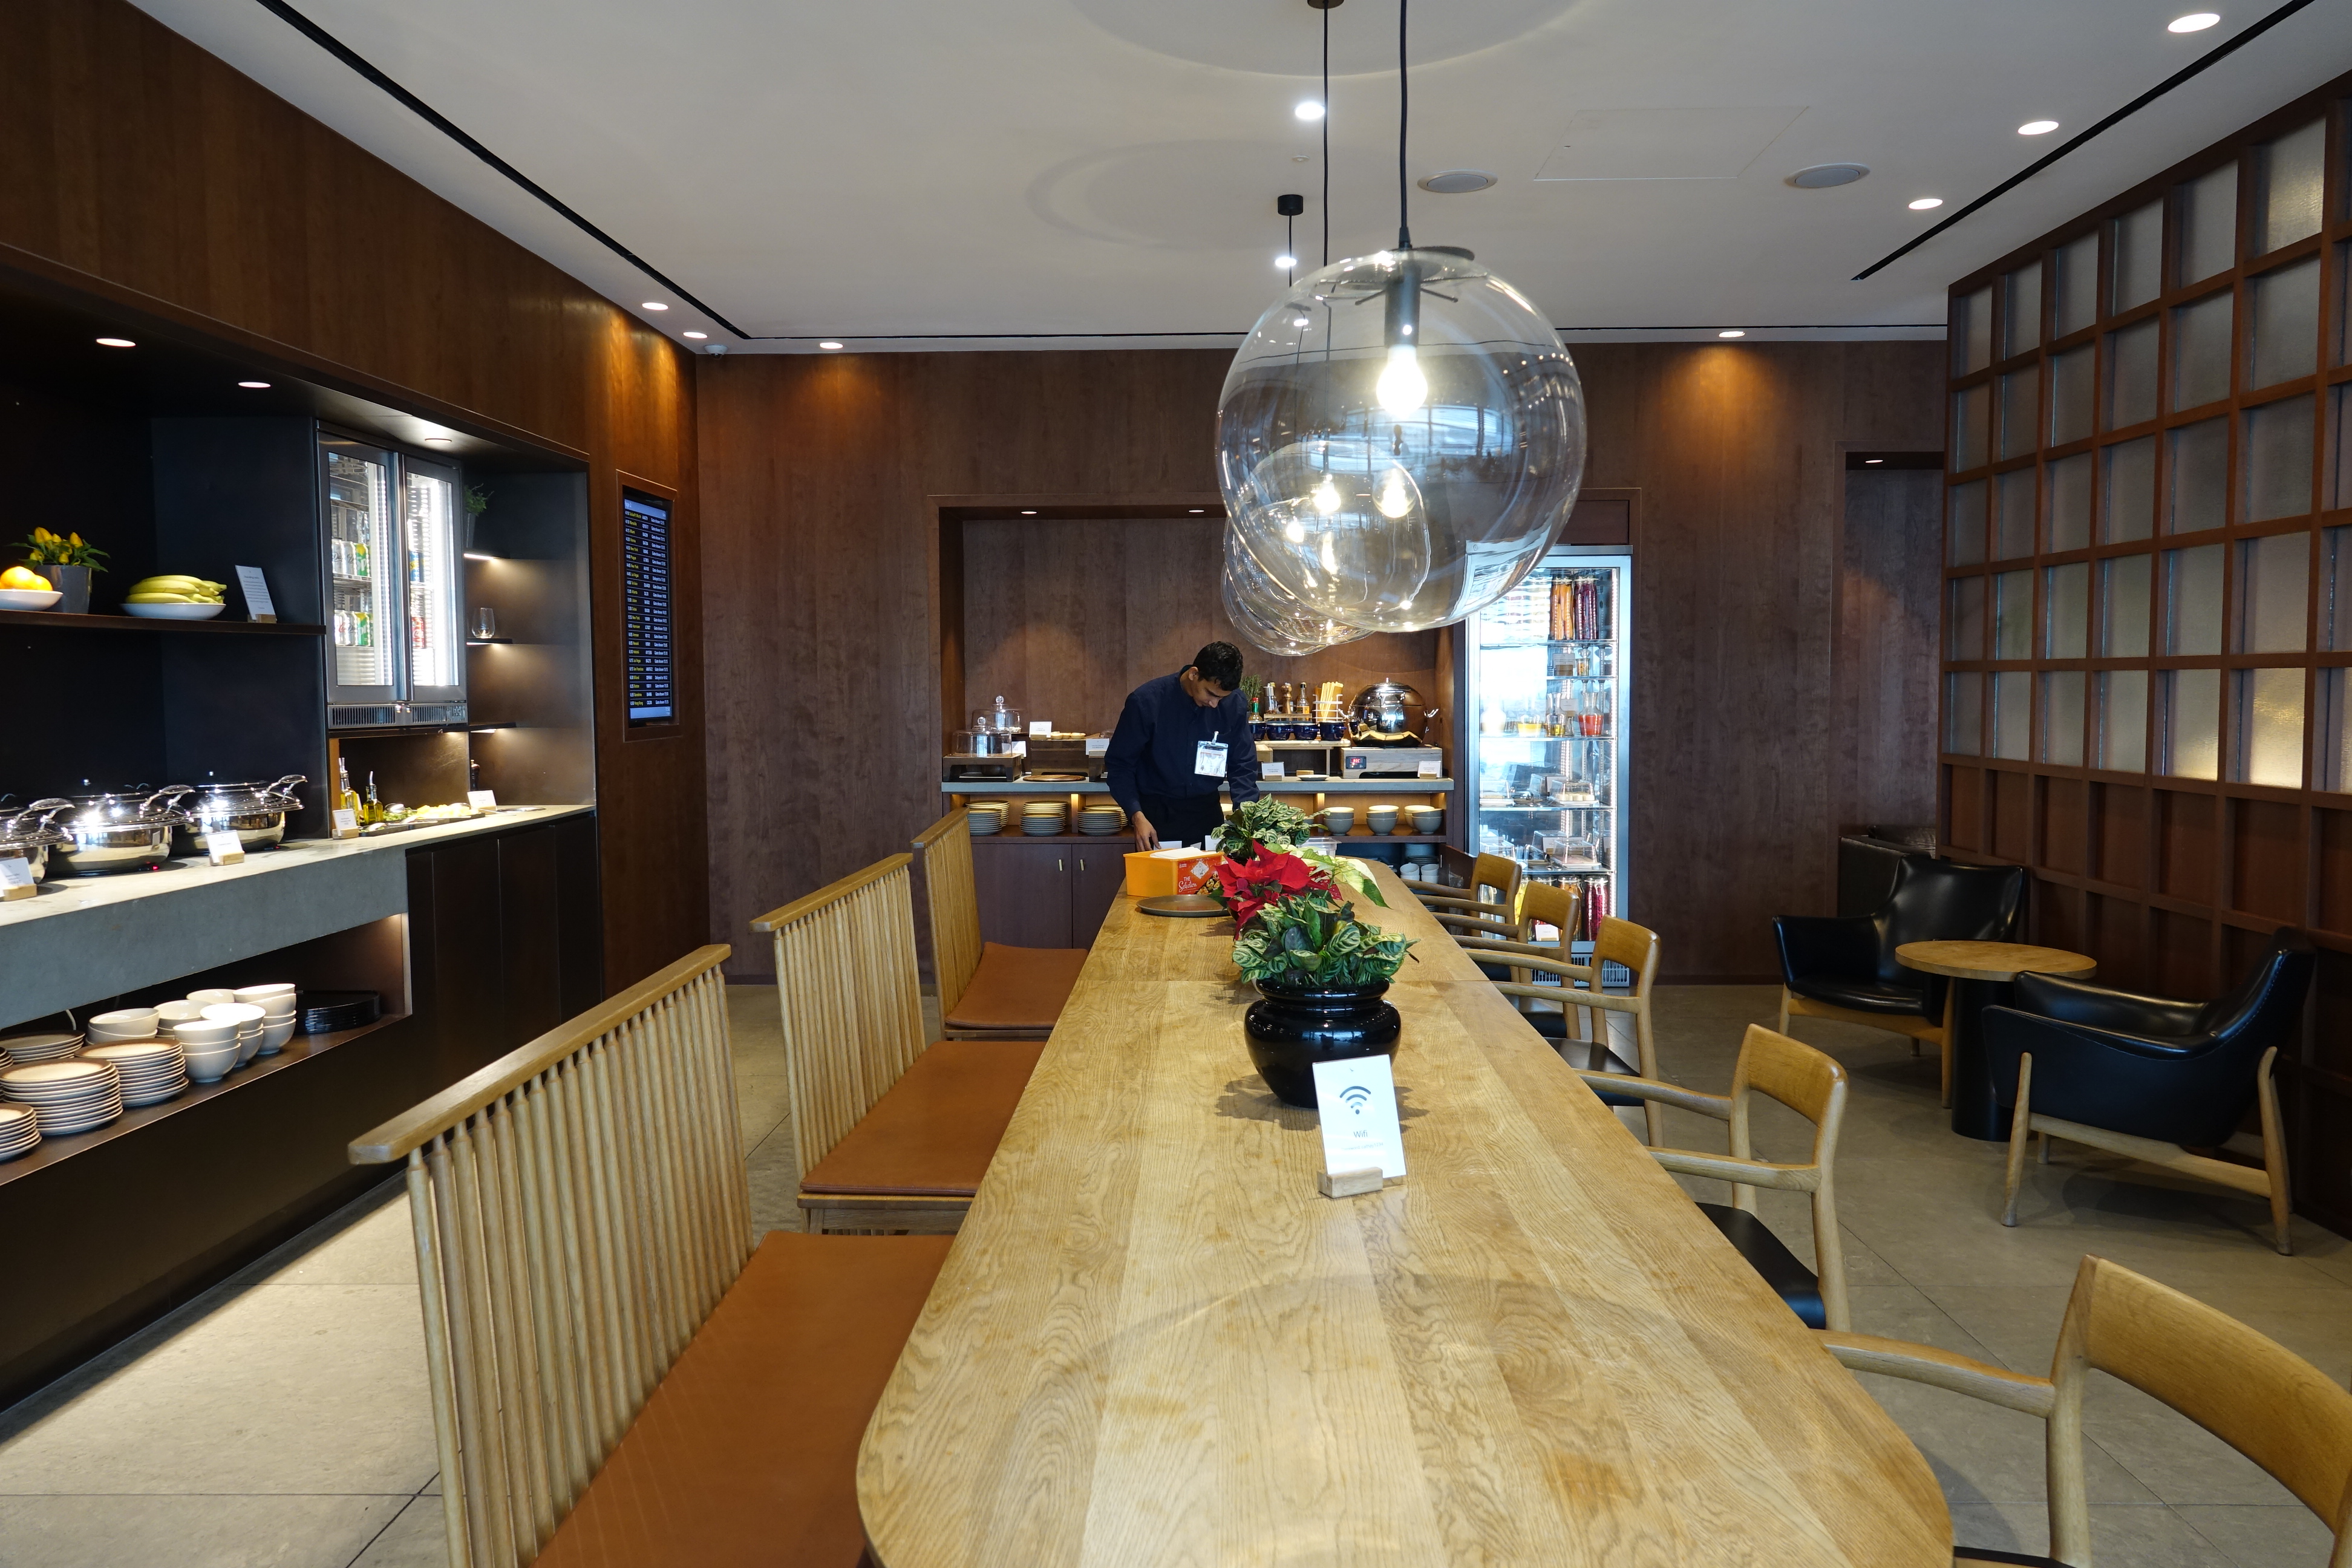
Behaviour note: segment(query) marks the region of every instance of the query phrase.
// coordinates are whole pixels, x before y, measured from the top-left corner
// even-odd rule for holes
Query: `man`
[[[1114,800],[1128,813],[1139,850],[1203,842],[1221,824],[1220,787],[1229,788],[1236,806],[1260,795],[1255,740],[1250,732],[1246,700],[1238,693],[1244,658],[1237,647],[1220,641],[1203,647],[1181,672],[1147,680],[1129,696],[1108,748],[1105,775]]]

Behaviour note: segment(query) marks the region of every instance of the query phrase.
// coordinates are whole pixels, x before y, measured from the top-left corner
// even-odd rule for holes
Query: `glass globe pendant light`
[[[1369,636],[1365,631],[1308,612],[1271,583],[1244,552],[1229,526],[1224,534],[1224,564],[1221,584],[1221,601],[1227,618],[1251,645],[1279,657],[1298,658]]]
[[[1298,279],[1260,319],[1232,363],[1219,400],[1217,471],[1235,539],[1267,581],[1309,613],[1370,630],[1406,632],[1450,624],[1498,599],[1537,565],[1566,521],[1580,485],[1586,434],[1581,388],[1573,363],[1548,321],[1511,285],[1455,247],[1413,247],[1404,218],[1404,114],[1400,110],[1400,244],[1393,249],[1341,260]],[[1404,75],[1401,0],[1401,94]]]

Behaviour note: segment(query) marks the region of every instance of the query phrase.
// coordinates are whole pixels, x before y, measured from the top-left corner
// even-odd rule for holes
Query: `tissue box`
[[[1129,853],[1124,857],[1127,893],[1139,898],[1201,893],[1215,881],[1217,864],[1224,858],[1217,851],[1164,849],[1150,852]]]

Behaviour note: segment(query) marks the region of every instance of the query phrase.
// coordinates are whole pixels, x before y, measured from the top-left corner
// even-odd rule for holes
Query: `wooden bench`
[[[354,1163],[406,1163],[451,1568],[811,1565],[855,1568],[866,1545],[855,1494],[856,1448],[950,1245],[944,1237],[844,1238],[775,1233],[752,1250],[719,947],[709,945],[372,1131],[350,1146]]]

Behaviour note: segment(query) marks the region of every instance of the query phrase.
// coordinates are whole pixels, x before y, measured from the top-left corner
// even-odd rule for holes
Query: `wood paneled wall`
[[[1115,724],[1128,693],[1143,680],[1179,670],[1210,640],[1230,640],[1244,649],[1246,671],[1272,681],[1343,681],[1352,695],[1386,676],[1412,685],[1433,703],[1438,634],[1377,635],[1303,658],[1279,658],[1251,647],[1223,614],[1219,600],[1224,521],[1218,516],[1107,520],[1015,519],[963,521],[964,688],[975,713],[1001,695],[1033,720],[1050,720],[1061,730],[1108,731]],[[946,715],[951,731],[971,715]]]
[[[1074,496],[1148,499],[1212,495],[1214,402],[1230,356],[1222,351],[733,357],[696,362],[710,647],[711,931],[739,944],[750,917],[899,848],[938,813],[940,595],[930,496]],[[1666,974],[1682,980],[1771,975],[1769,918],[1833,908],[1833,837],[1843,804],[1834,752],[1847,742],[1832,708],[1884,674],[1862,663],[1841,683],[1832,630],[1842,555],[1843,448],[1939,449],[1943,347],[1936,343],[1588,345],[1576,351],[1592,418],[1588,486],[1643,492],[1636,565],[1632,915],[1662,931]],[[764,970],[764,955],[745,950],[741,972]]]
[[[607,984],[620,986],[698,944],[706,915],[703,746],[699,711],[667,742],[624,742],[618,580],[618,474],[638,473],[682,492],[677,568],[681,689],[699,691],[701,651],[692,457],[693,378],[676,346],[571,279],[120,0],[0,0],[0,264],[88,300],[109,301],[253,353],[259,362],[485,434],[526,440],[586,462],[589,470]]]

